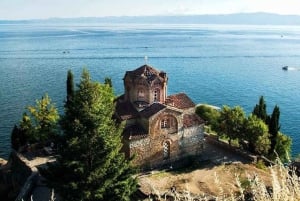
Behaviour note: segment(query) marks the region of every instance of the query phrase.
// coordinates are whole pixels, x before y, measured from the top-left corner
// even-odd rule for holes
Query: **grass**
[[[270,171],[269,172],[271,179],[271,184],[266,184],[259,176],[255,174],[244,176],[236,176],[236,186],[238,187],[238,191],[225,194],[223,189],[220,184],[219,175],[215,175],[215,184],[218,188],[218,195],[213,197],[208,195],[192,195],[189,191],[179,192],[168,192],[161,195],[157,189],[154,191],[153,198],[152,196],[145,200],[149,201],[157,199],[158,200],[170,200],[185,201],[204,200],[233,201],[246,201],[250,200],[257,201],[295,201],[300,200],[300,188],[299,177],[295,173],[295,171],[290,169],[286,167],[278,160],[276,166],[266,167],[266,171]]]

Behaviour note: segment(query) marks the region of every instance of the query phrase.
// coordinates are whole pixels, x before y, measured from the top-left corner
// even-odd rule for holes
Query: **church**
[[[160,71],[148,65],[144,65],[134,70],[127,71],[123,79],[125,93],[116,99],[116,117],[120,122],[124,122],[125,126],[123,133],[123,150],[127,158],[134,156],[133,163],[138,166],[148,168],[160,167],[165,165],[169,165],[186,157],[198,155],[202,152],[204,145],[204,121],[195,114],[195,105],[191,99],[184,93],[180,93],[171,95],[167,95],[168,83],[168,78],[166,72]]]

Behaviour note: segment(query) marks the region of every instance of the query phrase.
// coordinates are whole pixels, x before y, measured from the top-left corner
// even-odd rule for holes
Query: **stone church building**
[[[159,71],[148,65],[144,65],[134,70],[126,72],[124,78],[123,77],[125,93],[116,99],[116,118],[120,121],[125,123],[125,128],[123,134],[123,150],[127,157],[135,156],[134,163],[139,166],[150,168],[170,164],[188,156],[200,154],[203,148],[204,130],[203,132],[204,121],[195,114],[195,105],[189,97],[184,93],[180,93],[168,96],[167,91],[167,86],[168,78],[166,72]]]

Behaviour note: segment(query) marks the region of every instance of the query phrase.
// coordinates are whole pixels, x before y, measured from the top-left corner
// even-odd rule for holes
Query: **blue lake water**
[[[10,134],[14,124],[18,123],[27,105],[32,105],[47,92],[61,112],[66,92],[65,85],[67,70],[72,69],[78,82],[83,67],[88,68],[94,80],[103,81],[104,77],[108,76],[112,78],[116,94],[123,94],[123,77],[126,70],[132,70],[144,64],[144,56],[148,56],[148,64],[158,69],[166,71],[169,77],[168,94],[185,92],[197,103],[207,103],[219,106],[226,105],[232,106],[241,105],[247,113],[251,112],[260,95],[264,95],[270,113],[275,105],[279,105],[281,112],[281,131],[293,138],[293,156],[300,152],[300,94],[300,27],[274,26],[241,26],[219,25],[131,25],[63,24],[57,25],[20,24],[16,25],[0,25],[0,157],[7,158],[10,148]],[[286,65],[295,67],[288,71],[284,71],[280,68]]]

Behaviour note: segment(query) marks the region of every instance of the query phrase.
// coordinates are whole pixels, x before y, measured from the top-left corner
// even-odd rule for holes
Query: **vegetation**
[[[245,121],[244,126],[245,138],[248,142],[248,147],[249,151],[262,155],[265,155],[269,153],[270,145],[270,139],[267,125],[260,119],[254,115],[250,115]]]
[[[220,112],[217,110],[207,105],[203,105],[205,104],[198,106],[195,111],[197,115],[201,117],[201,118],[207,122],[207,124],[211,126],[212,130],[216,130],[217,126],[217,122],[220,116]]]
[[[57,134],[57,124],[59,117],[58,112],[55,106],[51,102],[51,100],[47,94],[40,100],[36,100],[36,106],[27,106],[28,114],[24,113],[21,121],[19,126],[16,125],[13,130],[11,136],[11,143],[13,148],[17,150],[22,146],[28,143],[33,143],[37,142],[44,143],[51,139],[55,138]]]
[[[272,114],[269,121],[269,130],[271,137],[270,136],[271,142],[271,146],[270,153],[273,153],[275,149],[278,133],[280,129],[279,120],[280,115],[280,111],[278,106],[275,106]]]
[[[273,154],[273,158],[274,156],[274,155],[278,155],[278,156],[282,161],[287,162],[285,161],[290,161],[290,156],[292,141],[290,137],[280,132],[279,131],[276,138],[275,153],[276,154]]]
[[[231,108],[227,106],[224,106],[221,111],[220,114],[218,125],[219,125],[217,130],[220,135],[224,135],[229,138],[229,143],[231,146],[231,140],[237,139],[241,139],[241,137],[243,134],[243,128],[245,116],[245,114],[242,108],[238,106]]]
[[[259,100],[259,101],[258,105],[257,103],[253,110],[252,114],[256,116],[261,119],[266,123],[268,122],[268,117],[266,109],[266,104],[263,96],[261,96]]]
[[[64,200],[80,200],[84,201],[101,200],[130,200],[130,196],[136,191],[138,181],[133,177],[135,170],[131,165],[131,161],[126,160],[124,155],[121,151],[121,134],[124,127],[113,120],[114,108],[114,96],[111,78],[105,78],[104,84],[92,81],[87,70],[83,70],[80,82],[75,89],[73,72],[68,71],[66,84],[67,95],[64,107],[65,111],[58,125],[59,114],[47,94],[40,100],[36,100],[36,105],[27,107],[27,112],[23,114],[21,122],[13,128],[11,135],[11,143],[13,148],[17,150],[28,143],[44,143],[57,137],[57,133],[61,132],[58,153],[57,162],[49,165],[49,169],[40,169],[41,173],[47,178],[51,187],[55,189]],[[274,160],[277,155],[283,161],[289,160],[291,141],[289,137],[280,132],[280,108],[276,105],[271,115],[267,114],[266,110],[267,106],[262,95],[252,113],[247,117],[240,106],[232,107],[224,106],[220,112],[208,106],[202,105],[196,108],[196,113],[210,125],[212,129],[218,132],[219,136],[228,139],[230,146],[234,141],[239,145],[246,144],[245,148],[253,153],[267,156]],[[273,186],[272,193],[256,178],[251,180],[243,180],[243,185],[237,184],[240,188],[240,195],[230,196],[242,200],[248,200],[247,195],[252,200],[261,200],[259,196],[269,199],[270,198],[285,198],[275,193],[277,186]],[[271,170],[272,176],[284,180],[279,184],[292,185],[292,187],[279,186],[290,193],[295,185],[292,180],[294,176],[282,175],[278,176],[276,170]],[[279,171],[287,171],[285,168]],[[258,165],[264,167],[263,163]],[[223,200],[227,199],[222,195]],[[61,130],[57,131],[59,126]]]
[[[112,87],[108,84],[103,84],[92,81],[88,72],[85,69],[82,74],[80,82],[72,97],[71,101],[65,107],[65,115],[62,117],[61,126],[63,133],[63,142],[59,152],[58,162],[50,166],[48,170],[41,170],[50,182],[50,185],[59,193],[64,200],[107,200],[130,200],[130,196],[136,189],[136,181],[132,176],[134,169],[125,158],[124,154],[120,153],[121,145],[121,138],[122,126],[116,124],[112,118],[114,111],[114,97]]]
[[[267,115],[266,109],[266,105],[263,96],[261,96],[258,105],[256,105],[253,111],[253,114],[264,121],[268,125],[269,131],[270,147],[268,155],[269,157],[270,158],[274,160],[278,156],[283,162],[289,161],[290,157],[291,148],[292,142],[291,138],[284,134],[280,132],[280,110],[278,106],[277,105],[275,106],[271,115]],[[261,109],[256,109],[259,108]]]
[[[75,92],[73,91],[75,90],[74,87],[75,89],[74,84],[74,80],[73,76],[74,78],[72,71],[70,70],[68,70],[67,77],[66,86],[67,90],[67,94],[66,107],[68,107],[68,103],[69,105],[72,100]]]
[[[188,184],[186,187],[186,191],[176,191],[176,187],[174,191],[162,192],[152,186],[152,193],[151,198],[146,199],[143,201],[158,200],[176,200],[180,201],[209,200],[234,201],[247,201],[251,200],[264,201],[274,201],[289,200],[293,201],[300,200],[300,185],[298,177],[293,170],[290,169],[283,166],[281,162],[277,161],[277,165],[268,168],[264,171],[269,171],[271,181],[269,182],[264,181],[260,176],[255,173],[248,174],[247,177],[241,177],[236,174],[236,180],[231,183],[231,182],[224,186],[235,186],[239,189],[236,191],[230,191],[227,189],[223,189],[224,185],[220,182],[219,175],[215,175],[215,185],[219,190],[217,195],[213,195],[205,194],[199,195],[191,193],[188,188]],[[259,164],[264,168],[266,167],[262,164]]]
[[[196,113],[208,123],[214,131],[215,130],[222,139],[228,139],[230,145],[234,142],[239,142],[238,146],[243,145],[244,148],[253,153],[266,156],[271,159],[275,160],[277,156],[284,162],[289,160],[291,148],[291,138],[280,132],[280,122],[279,124],[280,111],[279,106],[275,106],[272,114],[268,115],[266,110],[267,106],[262,95],[253,110],[253,113],[246,117],[245,113],[242,108],[238,106],[231,108],[228,106],[224,106],[220,112],[204,105],[202,105],[196,108]]]

